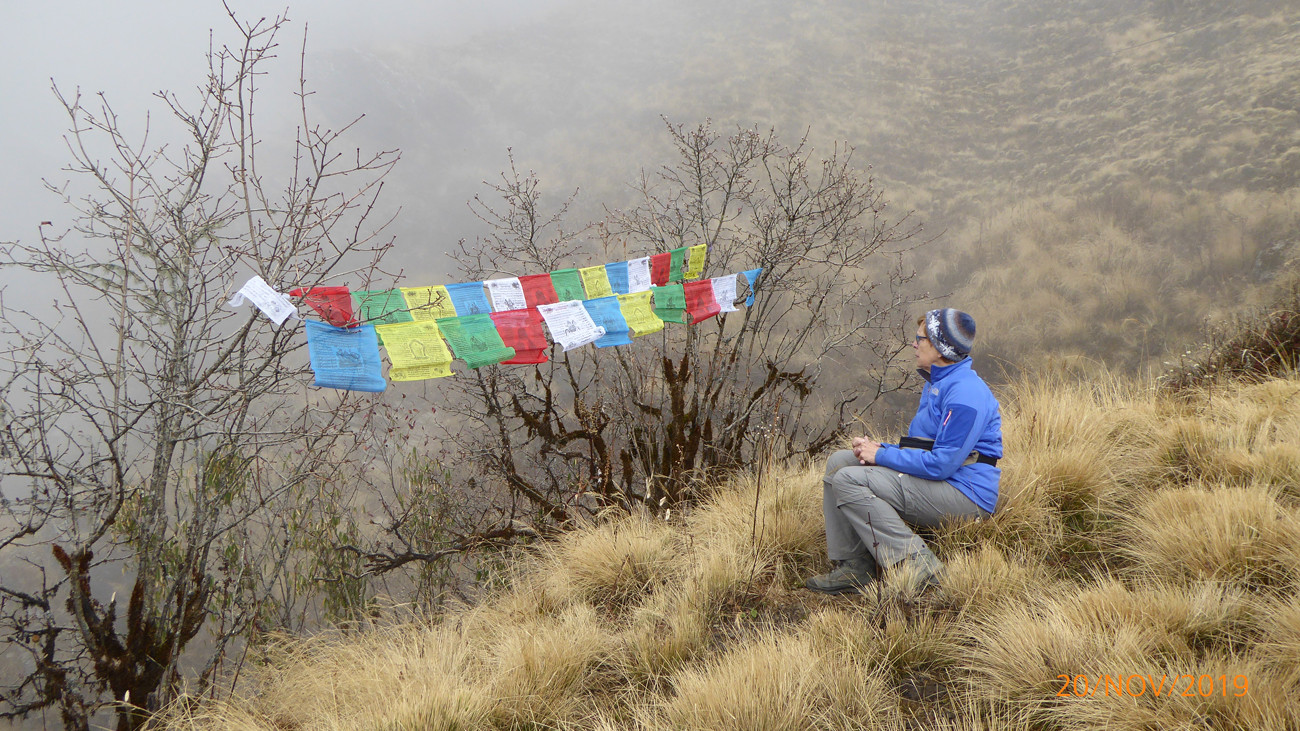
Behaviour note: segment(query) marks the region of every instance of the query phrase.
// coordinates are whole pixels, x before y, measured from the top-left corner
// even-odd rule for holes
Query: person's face
[[[916,367],[922,370],[929,371],[931,366],[941,361],[942,357],[930,341],[927,335],[924,324],[917,327],[913,344],[916,357]]]

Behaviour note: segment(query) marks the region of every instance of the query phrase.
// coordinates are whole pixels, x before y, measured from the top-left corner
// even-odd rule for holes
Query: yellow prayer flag
[[[402,294],[406,300],[409,311],[415,321],[432,321],[442,317],[457,316],[449,293],[444,285],[429,287],[401,288]]]
[[[685,279],[695,279],[701,277],[704,271],[707,249],[707,245],[701,244],[689,248],[688,255],[688,261],[685,273]]]
[[[656,315],[651,305],[651,292],[647,291],[628,294],[618,294],[619,308],[634,336],[641,336],[661,331],[664,327],[663,320]]]
[[[446,344],[436,323],[428,321],[414,322],[375,326],[380,335],[392,366],[388,377],[394,381],[409,381],[452,376],[450,365],[453,359],[452,353]]]
[[[607,296],[612,296],[614,293],[604,265],[578,268],[586,294],[586,299],[594,299]]]

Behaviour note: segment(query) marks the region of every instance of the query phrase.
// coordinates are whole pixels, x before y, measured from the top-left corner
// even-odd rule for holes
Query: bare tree
[[[691,127],[665,123],[676,151],[672,163],[641,175],[638,204],[629,210],[607,210],[606,220],[591,227],[563,227],[572,195],[551,212],[544,210],[538,176],[511,168],[491,188],[494,200],[475,198],[470,207],[493,229],[489,235],[461,246],[459,258],[465,278],[477,279],[550,271],[558,267],[625,259],[700,244],[708,245],[708,277],[762,267],[754,306],[691,326],[669,324],[663,334],[638,339],[630,346],[551,353],[552,361],[538,366],[485,366],[449,385],[460,390],[446,407],[460,418],[445,436],[461,448],[465,463],[499,485],[502,520],[526,518],[541,530],[564,525],[581,515],[610,506],[669,509],[692,497],[691,487],[705,473],[742,467],[774,442],[758,436],[779,427],[781,457],[823,449],[883,396],[903,387],[908,376],[892,366],[907,344],[901,338],[912,301],[902,289],[912,276],[903,265],[904,251],[923,242],[907,215],[890,218],[882,190],[852,164],[853,148],[838,146],[824,158],[815,157],[806,137],[787,147],[773,133],[742,129],[724,137],[706,123]]]
[[[253,100],[286,18],[244,24],[232,15],[240,42],[209,50],[209,75],[192,104],[172,94],[158,94],[183,142],[173,145],[131,140],[106,100],[55,92],[69,115],[72,185],[54,188],[75,211],[74,231],[86,240],[84,252],[75,250],[76,236],[50,234],[43,225],[38,242],[0,245],[0,265],[24,272],[25,303],[53,295],[53,310],[4,308],[4,369],[0,377],[0,466],[5,496],[0,521],[0,553],[10,568],[0,578],[0,628],[11,647],[26,653],[19,676],[0,686],[0,718],[57,712],[68,729],[88,729],[98,714],[111,713],[118,729],[134,729],[181,691],[200,695],[213,689],[221,672],[239,664],[240,637],[294,624],[305,606],[310,537],[345,523],[348,423],[364,404],[348,394],[311,395],[302,335],[290,322],[279,328],[250,308],[233,310],[226,299],[253,273],[278,288],[336,280],[346,274],[367,281],[390,244],[367,219],[397,152],[370,154],[341,148],[343,132],[312,125],[300,68],[298,138],[288,161],[260,161]]]

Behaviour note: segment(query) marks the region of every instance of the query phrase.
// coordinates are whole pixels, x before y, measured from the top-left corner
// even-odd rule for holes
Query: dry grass
[[[188,729],[860,729],[1122,729],[1207,728],[1295,729],[1300,726],[1300,563],[1300,379],[1221,385],[1176,395],[1104,375],[1063,373],[1022,380],[1003,394],[1006,457],[1001,508],[990,520],[946,526],[935,534],[936,550],[949,566],[940,589],[917,596],[896,576],[862,597],[824,597],[799,589],[802,577],[824,568],[819,465],[803,464],[777,469],[759,486],[751,474],[716,486],[701,505],[671,520],[617,515],[513,560],[503,588],[481,603],[422,626],[400,625],[359,634],[287,641],[255,668],[244,696],[222,704],[195,703],[160,720]],[[1232,682],[1248,682],[1248,692],[1237,695]],[[1151,687],[1138,696],[1130,686],[1140,681]]]

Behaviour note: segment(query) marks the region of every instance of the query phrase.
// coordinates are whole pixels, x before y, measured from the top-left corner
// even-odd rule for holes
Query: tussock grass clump
[[[664,518],[613,515],[513,558],[501,583],[476,606],[449,611],[435,623],[377,628],[356,634],[287,641],[245,674],[245,695],[223,703],[190,703],[159,717],[156,724],[191,729],[684,729],[1031,729],[1300,728],[1300,379],[1237,383],[1178,394],[1093,373],[1087,380],[1060,373],[1023,379],[1002,396],[1006,450],[1000,508],[991,519],[944,525],[931,537],[947,568],[938,589],[916,595],[897,571],[862,596],[827,597],[802,590],[802,578],[825,569],[820,463],[790,464],[714,484],[699,505]]]

